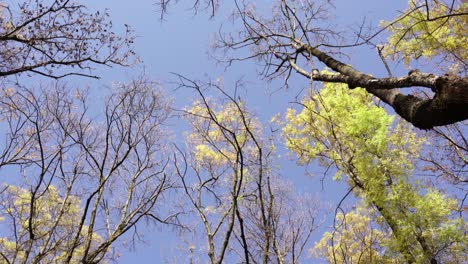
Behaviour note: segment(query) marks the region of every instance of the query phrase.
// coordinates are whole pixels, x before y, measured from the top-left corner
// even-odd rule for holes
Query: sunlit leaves
[[[366,233],[391,231],[392,235],[378,242],[391,252],[409,262],[425,263],[432,259],[460,258],[460,247],[467,246],[463,220],[452,216],[456,209],[457,202],[438,191],[417,181],[412,175],[413,167],[424,138],[418,138],[407,124],[400,122],[395,123],[393,117],[388,115],[385,110],[377,106],[363,89],[358,88],[350,91],[343,85],[327,84],[320,92],[311,92],[300,104],[303,109],[299,112],[290,109],[286,115],[286,124],[283,130],[288,148],[297,155],[300,163],[310,163],[317,158],[322,165],[335,167],[337,172],[336,180],[345,174],[348,184],[355,190],[355,194],[364,201],[366,205],[374,208],[383,221],[378,221],[381,231],[369,229]],[[333,245],[332,236],[325,234],[324,239],[319,246],[321,254],[330,260],[330,252],[342,251],[340,244],[352,245],[354,240],[343,242],[347,237],[354,224],[349,229],[338,232],[338,247],[327,248],[327,245]],[[355,259],[358,251],[347,247],[346,257]],[[361,250],[362,254],[374,255]],[[369,243],[363,238],[360,243]],[[370,219],[377,222],[377,218]]]
[[[410,0],[408,9],[389,27],[390,35],[387,49],[385,49],[387,55],[395,56],[399,54],[406,64],[418,59],[422,56],[428,59],[439,57],[446,67],[444,71],[466,72],[466,62],[468,59],[468,52],[466,48],[466,43],[468,43],[468,38],[466,33],[468,29],[468,6],[466,2],[462,1],[416,1]],[[390,25],[387,21],[383,25]]]
[[[242,100],[231,97],[218,86],[213,87],[223,94],[223,99],[209,98],[205,96],[202,89],[194,82],[190,82],[198,92],[201,98],[184,111],[184,115],[189,125],[189,130],[186,135],[187,153],[185,160],[189,168],[185,174],[179,173],[188,201],[203,225],[204,240],[209,243],[205,251],[211,263],[219,263],[236,260],[243,263],[256,262],[260,260],[264,263],[296,263],[304,257],[305,247],[312,233],[317,227],[317,211],[319,207],[315,199],[309,195],[296,192],[288,181],[276,174],[275,150],[272,142],[265,139],[263,125],[248,109]]]
[[[74,249],[72,263],[78,262],[83,255],[84,246],[84,242],[87,232],[87,227],[83,228],[80,234],[79,246],[73,244],[73,238],[75,233],[79,228],[79,220],[82,214],[81,205],[81,201],[78,197],[71,195],[62,195],[56,187],[51,185],[39,195],[32,199],[31,192],[25,189],[11,185],[2,186],[0,208],[0,215],[3,219],[2,224],[6,226],[0,231],[0,250],[10,261],[19,262],[27,261],[30,255],[35,256],[34,261],[41,260],[50,263],[64,262],[70,249]],[[102,238],[98,234],[93,234],[93,247],[102,242]],[[33,217],[31,220],[31,212],[33,212]],[[34,238],[30,236],[34,234]]]
[[[385,252],[383,248],[385,241],[387,241],[390,234],[387,232],[379,230],[368,212],[370,208],[366,208],[361,205],[354,210],[346,214],[340,213],[336,216],[337,228],[333,231],[324,233],[321,240],[315,244],[314,248],[309,251],[313,256],[321,258],[325,260],[329,263],[399,263],[395,257],[385,256]]]
[[[196,101],[191,108],[186,111],[191,114],[187,116],[187,120],[192,128],[193,132],[187,135],[188,143],[193,146],[195,159],[199,164],[199,166],[231,166],[240,160],[239,152],[242,151],[242,158],[246,164],[255,160],[257,156],[256,149],[252,136],[260,134],[260,123],[245,110],[242,103],[236,104],[231,102],[224,105],[219,105],[213,104],[211,109],[206,108],[201,101]]]
[[[313,159],[318,158],[323,165],[335,164],[341,172],[346,172],[350,161],[352,161],[358,173],[366,172],[368,178],[373,179],[384,170],[391,170],[392,174],[403,174],[412,168],[411,160],[401,158],[416,155],[420,141],[415,139],[415,135],[410,132],[408,127],[402,124],[391,128],[394,117],[388,115],[384,109],[376,106],[364,89],[355,89],[351,91],[344,85],[327,84],[319,93],[312,92],[300,103],[303,107],[300,113],[290,108],[286,115],[287,125],[283,128],[287,147],[297,154],[301,163],[308,163]]]

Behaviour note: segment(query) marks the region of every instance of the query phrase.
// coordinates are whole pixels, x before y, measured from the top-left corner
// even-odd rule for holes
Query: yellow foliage
[[[6,185],[2,197],[0,214],[4,221],[11,226],[16,226],[16,229],[12,229],[10,234],[5,237],[0,237],[0,251],[7,257],[14,258],[18,261],[24,261],[27,244],[32,243],[34,253],[27,258],[35,257],[35,254],[44,254],[43,260],[49,263],[59,263],[63,262],[69,251],[74,247],[74,254],[72,259],[72,263],[78,263],[84,251],[84,241],[89,227],[85,226],[80,232],[79,245],[73,245],[73,239],[78,231],[78,227],[82,212],[80,208],[81,201],[78,197],[71,195],[63,197],[55,186],[51,185],[44,191],[40,195],[36,195],[33,204],[31,204],[32,193],[25,189],[11,185]],[[102,242],[102,238],[97,234],[93,233],[92,238],[93,244]],[[33,241],[29,235],[30,228],[30,224],[35,237]],[[35,212],[31,220],[31,210]]]
[[[195,101],[191,108],[186,111],[191,114],[186,117],[192,130],[186,137],[188,143],[195,161],[198,167],[211,170],[216,168],[221,170],[227,166],[232,167],[234,163],[239,162],[241,152],[246,164],[248,160],[255,160],[258,154],[250,132],[258,138],[261,133],[261,127],[260,122],[250,115],[243,107],[242,102],[237,105],[231,102],[221,106],[214,104],[210,110],[201,101]]]
[[[455,1],[454,9],[450,10],[450,4],[446,4],[442,1],[430,1],[429,14],[429,21],[426,6],[426,1],[420,1],[408,0],[409,7],[402,15],[394,21],[398,21],[389,27],[390,36],[385,54],[395,59],[399,55],[407,65],[413,60],[423,57],[430,59],[438,56],[448,63],[449,70],[456,72],[461,70],[460,68],[468,59],[468,50],[466,46],[468,42],[468,14],[468,6],[466,2],[462,1]],[[382,26],[386,26],[390,24],[389,22],[382,22]],[[465,15],[459,15],[451,16],[450,14],[465,13]]]
[[[311,256],[319,257],[325,260],[329,263],[361,263],[365,264],[369,263],[402,263],[393,257],[385,256],[383,247],[390,234],[386,234],[373,227],[373,222],[366,210],[371,210],[371,208],[365,208],[361,206],[345,215],[339,213],[336,217],[337,227],[334,232],[326,232],[320,241],[315,244],[314,248],[310,250]]]
[[[440,192],[417,183],[412,176],[413,164],[417,159],[420,147],[425,138],[418,138],[407,123],[402,122],[394,123],[394,117],[387,114],[385,110],[375,105],[366,91],[358,88],[350,91],[346,86],[328,83],[319,93],[312,92],[300,103],[304,108],[300,111],[289,109],[286,115],[286,124],[283,129],[287,147],[296,154],[300,163],[305,164],[317,160],[324,166],[334,166],[336,172],[334,179],[338,180],[345,174],[348,184],[355,189],[354,194],[361,198],[368,207],[378,208],[383,221],[378,221],[382,229],[391,229],[395,234],[380,244],[395,255],[412,254],[404,260],[425,263],[436,254],[451,256],[459,256],[459,247],[466,246],[467,237],[463,232],[463,220],[451,217],[456,206],[456,201],[447,197]],[[338,238],[346,242],[337,245],[341,248],[326,248],[331,238],[329,234],[325,236],[320,247],[322,256],[331,255],[325,252],[347,252],[338,263],[344,262],[344,258],[350,258],[349,263],[360,263],[361,260],[356,260],[355,254],[364,253],[359,257],[369,256],[362,263],[380,263],[377,257],[370,260],[371,256],[378,255],[369,248],[356,248],[353,243],[362,243],[361,247],[369,244],[365,236],[357,241],[353,230],[345,228]],[[345,218],[356,230],[361,228],[360,221],[364,223],[370,220],[362,216],[352,214]],[[365,229],[365,234],[371,234],[378,231]],[[420,244],[423,238],[425,245]],[[360,220],[353,223],[355,218]]]

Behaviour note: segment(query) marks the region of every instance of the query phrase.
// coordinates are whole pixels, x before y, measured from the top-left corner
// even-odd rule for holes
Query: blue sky
[[[174,98],[175,106],[180,107],[190,105],[196,95],[189,91],[175,90],[171,82],[175,80],[173,73],[181,74],[189,78],[202,80],[224,78],[227,90],[241,77],[248,85],[241,94],[251,110],[258,115],[264,123],[277,113],[282,113],[310,84],[300,76],[293,76],[289,90],[278,90],[281,84],[275,81],[268,83],[262,80],[256,73],[259,68],[253,61],[240,62],[227,69],[222,65],[218,65],[209,58],[214,37],[222,23],[228,23],[229,5],[223,6],[213,19],[205,12],[195,15],[189,4],[181,3],[191,1],[182,1],[171,8],[164,21],[159,20],[160,15],[153,0],[123,1],[117,0],[103,0],[99,1],[83,0],[82,2],[92,10],[108,9],[116,30],[122,29],[124,24],[130,25],[135,31],[136,37],[135,48],[138,56],[142,58],[142,63],[133,68],[113,67],[101,67],[96,70],[96,74],[103,77],[99,80],[76,78],[70,78],[76,85],[90,86],[95,93],[101,93],[103,86],[107,86],[116,81],[125,81],[134,76],[138,76],[143,69],[148,77],[159,82],[167,94]],[[143,222],[138,231],[147,242],[135,244],[135,250],[120,249],[121,255],[118,263],[167,263],[173,263],[170,258],[181,254],[177,247],[184,245],[176,235],[164,226],[146,227]],[[399,14],[398,10],[405,9],[406,1],[338,0],[333,1],[336,8],[333,15],[336,19],[331,22],[344,31],[358,28],[364,16],[369,25],[377,26],[381,19],[390,20]],[[342,185],[326,181],[323,190],[319,177],[313,178],[306,175],[304,168],[295,166],[293,161],[289,160],[286,154],[280,152],[281,156],[280,165],[284,175],[301,191],[311,192],[332,207],[347,192]],[[379,63],[376,51],[366,46],[350,49],[350,63],[362,71],[377,75],[385,75],[383,63]],[[396,64],[394,69],[396,73],[404,73],[408,70],[401,65]],[[320,229],[312,238],[312,242],[321,237]],[[178,128],[175,121],[174,125],[176,133],[182,133],[182,129]],[[271,1],[258,1],[260,5],[268,5]],[[326,222],[322,228],[330,227],[330,222]],[[313,172],[319,169],[308,168]]]
[[[243,78],[249,85],[242,95],[252,109],[264,121],[269,120],[274,114],[283,112],[289,104],[303,89],[308,87],[308,82],[300,77],[293,77],[291,89],[287,91],[281,90],[272,94],[281,85],[276,82],[267,83],[261,80],[255,72],[260,69],[252,61],[240,62],[227,69],[210,59],[210,46],[221,23],[227,23],[229,6],[223,6],[213,19],[206,13],[194,14],[189,5],[182,3],[172,7],[164,21],[160,21],[158,11],[152,0],[126,1],[94,1],[88,0],[84,3],[91,9],[101,10],[107,7],[116,30],[124,24],[128,24],[135,30],[137,38],[135,44],[137,54],[141,57],[143,64],[133,69],[116,67],[110,68],[99,68],[97,72],[103,78],[99,81],[89,80],[79,80],[85,85],[97,88],[115,81],[124,81],[132,76],[138,75],[143,68],[147,76],[161,83],[167,93],[174,97],[175,103],[178,107],[188,106],[195,97],[193,93],[186,91],[174,90],[170,83],[174,78],[171,72],[178,73],[193,79],[203,79],[223,77],[227,88],[239,78]],[[390,20],[398,15],[398,10],[404,10],[407,1],[376,1],[368,0],[360,1],[338,0],[333,2],[336,8],[333,14],[336,19],[330,22],[339,26],[341,30],[351,30],[360,25],[364,16],[370,25],[377,26],[380,20],[385,19]],[[142,227],[138,228],[147,243],[137,243],[135,250],[129,251],[122,248],[119,263],[166,263],[172,263],[172,257],[181,254],[178,246],[184,246],[175,235],[164,227]],[[287,177],[301,190],[314,193],[324,201],[329,201],[331,208],[346,192],[342,185],[326,182],[323,191],[319,179],[306,176],[304,169],[298,167],[284,155],[281,164],[282,171],[288,171]],[[350,50],[350,62],[360,70],[377,75],[384,75],[384,68],[377,58],[377,53],[366,46]],[[401,64],[393,68],[399,73],[407,71]],[[312,241],[321,237],[321,230],[313,236]],[[258,1],[260,5],[264,4],[268,5],[269,1]],[[325,222],[324,228],[331,226]]]

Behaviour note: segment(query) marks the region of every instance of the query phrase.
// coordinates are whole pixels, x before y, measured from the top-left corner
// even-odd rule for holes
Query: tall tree
[[[187,153],[178,155],[178,173],[182,183],[188,205],[192,208],[194,215],[199,218],[202,229],[194,228],[195,232],[201,232],[208,245],[207,253],[210,263],[220,263],[236,261],[246,263],[299,263],[304,256],[307,242],[319,223],[316,221],[318,206],[312,197],[296,194],[289,184],[276,175],[273,163],[274,152],[270,142],[262,137],[262,125],[246,108],[245,103],[228,95],[223,91],[221,83],[204,85],[182,78],[183,86],[195,89],[201,98],[184,112],[190,128],[187,138]],[[222,96],[219,101],[206,98],[205,93],[208,87],[218,91]]]
[[[404,122],[393,123],[394,117],[388,115],[383,109],[376,106],[364,89],[360,88],[349,91],[344,85],[328,84],[318,93],[313,92],[301,102],[303,109],[299,112],[289,109],[286,117],[287,123],[284,129],[287,146],[298,156],[300,163],[309,163],[317,159],[323,166],[334,166],[336,170],[335,180],[345,176],[350,189],[353,193],[376,211],[381,219],[384,234],[392,234],[387,242],[381,244],[385,245],[388,252],[397,252],[396,256],[390,257],[409,263],[444,263],[448,261],[460,263],[467,240],[464,219],[455,215],[458,210],[457,201],[444,195],[440,190],[417,181],[412,175],[423,138],[416,136]],[[336,263],[342,249],[333,247],[333,236],[331,241],[332,262]],[[355,253],[347,252],[347,258],[354,254],[369,254],[373,251],[379,251],[371,249]],[[341,233],[341,240],[349,236],[349,231],[357,227],[353,226]],[[381,252],[375,257],[383,257]],[[350,222],[354,216],[350,215]]]
[[[465,183],[466,151],[465,128],[459,128],[457,122],[468,119],[468,91],[466,37],[468,6],[464,1],[408,1],[408,8],[391,22],[382,22],[380,30],[365,32],[364,24],[356,30],[355,41],[347,42],[331,23],[332,1],[276,1],[271,13],[266,12],[253,1],[235,1],[234,20],[240,23],[240,28],[220,34],[216,47],[225,52],[218,58],[228,64],[238,61],[255,59],[264,65],[263,75],[268,79],[283,77],[287,82],[296,72],[310,80],[324,83],[323,93],[311,96],[300,103],[305,108],[301,113],[288,112],[289,125],[284,129],[289,147],[297,153],[300,161],[306,163],[317,159],[326,166],[335,166],[337,179],[346,174],[350,190],[365,201],[365,208],[373,207],[379,217],[357,213],[341,214],[342,219],[351,218],[350,224],[334,232],[340,241],[334,244],[332,235],[331,242],[325,237],[322,241],[322,252],[331,253],[324,258],[333,263],[345,261],[368,263],[378,263],[392,260],[411,263],[461,263],[466,257],[462,249],[466,247],[466,228],[462,219],[464,199],[457,201],[449,197],[434,185],[420,182],[413,177],[413,167],[418,161],[421,141],[403,122],[395,124],[367,95],[371,95],[390,106],[396,113],[416,127],[424,129],[432,129],[435,135],[432,139],[437,146],[444,146],[440,150],[424,147],[423,160],[428,162],[431,174],[441,175],[463,188]],[[386,76],[376,77],[374,72],[367,73],[359,70],[348,60],[351,48],[368,44],[379,58],[374,64],[382,63],[388,72]],[[410,70],[407,76],[393,77],[388,59],[400,59],[409,66],[414,62],[429,62],[431,72],[424,73],[416,69]],[[213,15],[224,1],[194,1],[195,10],[206,7]],[[377,230],[373,227],[364,228],[362,236],[350,237],[360,231],[356,221],[375,222],[383,223]],[[178,1],[159,1],[165,13],[169,3]],[[346,97],[346,93],[361,98],[361,102]],[[449,127],[433,129],[437,126],[445,126],[455,124]],[[374,241],[378,246],[364,245]],[[366,90],[352,91],[361,86]],[[329,83],[341,83],[346,85],[331,85]],[[390,35],[384,42],[385,32]]]
[[[164,195],[170,191],[174,183],[166,167],[169,161],[164,153],[168,151],[168,134],[163,125],[170,113],[169,102],[151,81],[139,79],[127,84],[117,84],[108,98],[104,100],[104,114],[100,117],[89,112],[94,107],[87,92],[79,89],[73,92],[69,88],[56,83],[56,86],[39,89],[5,89],[0,100],[1,127],[6,128],[0,166],[2,172],[9,171],[13,180],[2,186],[1,195],[0,217],[6,225],[0,231],[0,258],[2,263],[40,263],[57,261],[63,263],[77,262],[94,263],[116,258],[119,252],[112,246],[127,233],[137,228],[144,219],[161,223],[176,223],[176,218],[164,204]]]
[[[350,88],[363,87],[369,93],[383,101],[402,117],[416,127],[424,129],[451,124],[468,119],[468,91],[466,37],[466,27],[468,15],[468,6],[465,1],[456,0],[438,1],[422,1],[409,0],[408,9],[403,11],[394,21],[383,24],[383,28],[374,32],[365,32],[364,28],[357,29],[352,42],[343,42],[342,33],[331,27],[332,1],[299,1],[279,0],[274,2],[273,12],[258,12],[255,7],[255,1],[234,1],[237,8],[234,16],[240,24],[236,33],[229,32],[220,35],[217,47],[228,52],[228,56],[222,55],[221,60],[230,63],[237,60],[256,59],[264,65],[263,75],[269,78],[281,77],[289,79],[293,71],[311,80],[323,82],[344,83]],[[349,49],[361,45],[368,45],[372,47],[373,52],[378,52],[385,66],[389,70],[385,56],[400,57],[407,63],[422,58],[439,61],[439,65],[443,73],[436,72],[426,73],[412,69],[407,76],[394,77],[390,71],[386,77],[376,77],[371,73],[362,72],[343,59]],[[205,4],[215,11],[221,1],[195,1],[195,7]],[[373,45],[384,31],[391,34],[386,45]],[[410,88],[421,87],[431,97],[425,97],[412,93]],[[238,49],[248,49],[248,54],[244,57],[239,57]],[[159,1],[165,8],[169,1]],[[333,72],[323,72],[324,66]],[[381,61],[375,61],[376,66]]]

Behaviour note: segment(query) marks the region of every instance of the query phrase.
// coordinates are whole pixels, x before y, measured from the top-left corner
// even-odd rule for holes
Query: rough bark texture
[[[456,122],[468,119],[468,78],[461,78],[451,75],[445,75],[436,79],[435,94],[432,99],[423,99],[410,95],[397,94],[392,106],[398,114],[418,128],[427,129],[437,126],[452,124]]]
[[[428,129],[438,126],[448,125],[468,119],[468,78],[463,78],[455,75],[447,74],[443,76],[439,76],[432,74],[422,73],[418,71],[411,71],[408,76],[396,78],[374,78],[355,69],[351,66],[343,63],[333,58],[327,54],[311,46],[303,45],[298,48],[298,52],[303,52],[313,56],[338,73],[337,75],[329,74],[322,74],[318,70],[314,70],[310,73],[306,73],[290,62],[292,66],[300,73],[309,77],[317,81],[346,83],[351,89],[357,87],[362,87],[389,105],[403,118],[417,127],[423,129]],[[404,94],[400,92],[400,88],[406,88],[409,87],[421,87],[430,88],[434,93],[433,98],[425,99],[412,95]]]

